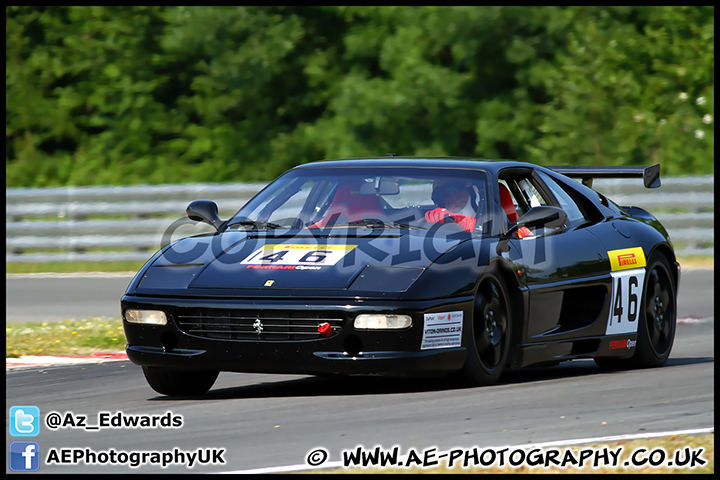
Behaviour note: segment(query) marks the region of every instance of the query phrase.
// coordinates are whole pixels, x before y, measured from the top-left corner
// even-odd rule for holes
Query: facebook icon
[[[40,460],[40,454],[39,443],[32,441],[16,441],[10,443],[9,450],[10,470],[16,472],[30,472],[39,470]]]

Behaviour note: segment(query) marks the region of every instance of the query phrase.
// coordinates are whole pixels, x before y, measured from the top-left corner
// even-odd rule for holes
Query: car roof
[[[466,157],[430,157],[396,156],[369,157],[325,160],[307,163],[297,166],[292,169],[324,168],[371,167],[412,167],[435,168],[464,169],[483,170],[494,173],[503,168],[510,167],[538,167],[534,164],[510,160],[483,159]]]

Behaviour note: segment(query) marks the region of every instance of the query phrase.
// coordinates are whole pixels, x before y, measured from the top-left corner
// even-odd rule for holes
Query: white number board
[[[612,294],[608,320],[606,331],[606,335],[625,334],[637,332],[639,320],[645,274],[645,268],[626,270],[611,273],[613,285],[612,286]]]

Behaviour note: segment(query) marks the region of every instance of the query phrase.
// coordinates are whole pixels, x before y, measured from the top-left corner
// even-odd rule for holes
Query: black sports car
[[[293,374],[420,375],[456,375],[474,385],[495,384],[504,370],[590,357],[602,368],[651,367],[663,365],[671,352],[676,326],[676,298],[680,272],[667,231],[648,211],[632,206],[620,207],[592,188],[592,178],[638,176],[649,189],[660,185],[660,167],[544,167],[528,163],[450,158],[387,157],[314,162],[293,168],[269,184],[228,220],[219,219],[216,204],[202,199],[187,207],[188,218],[213,225],[218,232],[183,238],[162,248],[144,265],[120,300],[129,358],[142,367],[149,385],[159,393],[170,395],[198,395],[210,389],[220,371]]]

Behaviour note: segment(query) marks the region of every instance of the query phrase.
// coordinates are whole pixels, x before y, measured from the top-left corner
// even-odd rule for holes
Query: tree
[[[468,6],[384,7],[347,6],[185,7],[94,6],[90,7],[8,6],[6,10],[6,186],[85,184],[202,182],[268,180],[295,165],[318,159],[388,154],[508,158],[547,164],[663,164],[663,174],[712,173],[714,138],[714,7],[472,7]]]
[[[556,57],[553,68],[538,69],[534,72],[553,100],[541,106],[539,127],[542,134],[527,150],[531,160],[544,163],[610,165],[662,163],[664,174],[675,175],[692,172],[711,172],[713,168],[713,135],[712,122],[714,81],[712,7],[633,7],[601,8],[580,7],[571,9],[573,29],[567,34],[567,45]]]

